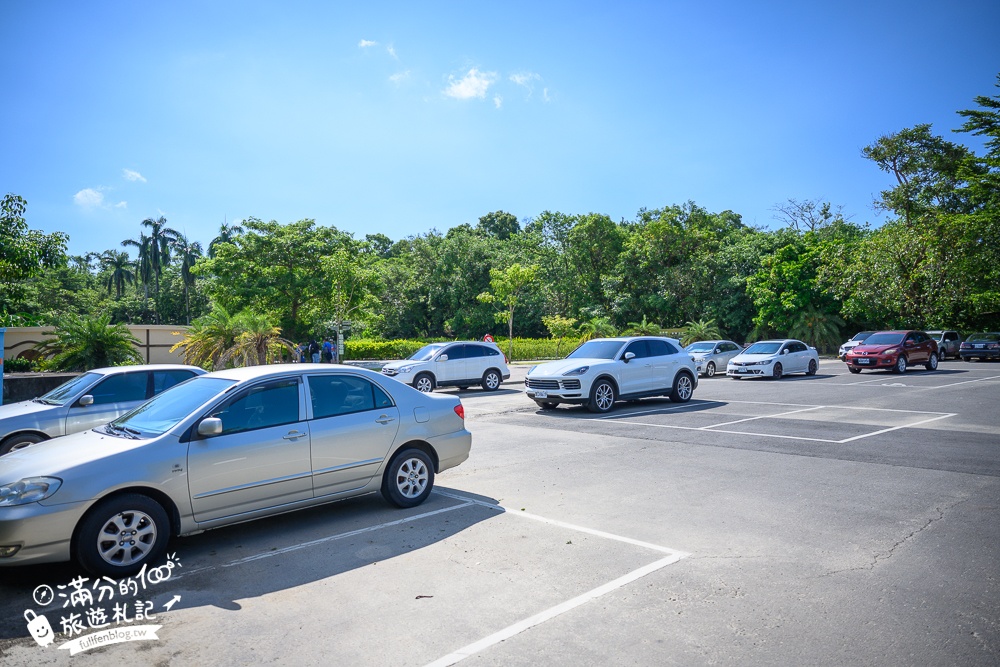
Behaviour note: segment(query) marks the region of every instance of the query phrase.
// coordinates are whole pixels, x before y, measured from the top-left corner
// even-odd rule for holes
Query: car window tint
[[[790,346],[791,352],[804,352],[807,348],[805,344],[801,343],[794,343]]]
[[[649,355],[652,356],[666,356],[671,354],[665,341],[655,340],[647,340],[646,343]]]
[[[293,379],[276,381],[253,387],[230,400],[220,409],[213,412],[210,416],[221,418],[223,426],[223,434],[228,434],[292,423],[299,421],[299,397],[297,381]]]
[[[645,358],[649,356],[647,341],[643,340],[638,341],[634,341],[628,345],[623,353],[622,358],[627,354],[631,352],[635,355],[635,358]]]
[[[484,357],[486,356],[486,350],[483,346],[477,345],[465,345],[466,354],[466,358],[470,359]]]
[[[135,372],[115,375],[109,377],[99,383],[88,392],[94,399],[95,405],[138,401],[144,401],[147,397],[148,372]]]
[[[375,409],[377,404],[374,385],[363,378],[346,375],[326,375],[322,376],[312,376],[308,378],[314,418],[322,418]],[[382,394],[381,403],[387,398],[382,390],[378,390]]]
[[[488,356],[499,356],[501,353],[499,349],[491,347],[484,347],[485,355]]]
[[[190,371],[182,370],[167,370],[163,371],[152,371],[153,385],[153,395],[159,394],[166,389],[185,381],[193,377],[194,373]]]
[[[374,404],[376,409],[381,409],[391,407],[394,405],[393,401],[389,395],[385,391],[375,384],[371,384],[374,397]]]
[[[443,353],[447,355],[449,360],[456,360],[465,359],[466,357],[465,345],[454,345],[444,350]]]

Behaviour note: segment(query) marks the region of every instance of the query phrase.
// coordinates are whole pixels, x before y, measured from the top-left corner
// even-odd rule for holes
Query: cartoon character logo
[[[29,609],[24,612],[25,619],[28,623],[28,628],[29,632],[39,646],[44,647],[54,642],[54,633],[48,620],[44,615],[40,616],[36,615],[34,611]]]

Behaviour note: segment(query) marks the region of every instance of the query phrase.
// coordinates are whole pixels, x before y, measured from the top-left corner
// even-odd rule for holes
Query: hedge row
[[[345,342],[344,360],[390,360],[406,358],[422,347],[430,342],[439,342],[447,339],[422,340],[403,339],[391,340],[361,339],[350,339]],[[568,337],[561,340],[548,338],[540,339],[514,337],[513,342],[513,361],[525,361],[562,358],[580,344],[581,339],[573,337]],[[499,336],[495,342],[506,355],[508,351],[507,339]],[[670,332],[665,335],[675,335],[679,332]]]

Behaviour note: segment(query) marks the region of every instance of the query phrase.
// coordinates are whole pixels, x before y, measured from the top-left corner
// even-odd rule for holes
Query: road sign
[[[488,334],[484,335],[483,340],[485,342],[494,342],[494,338],[491,334]]]

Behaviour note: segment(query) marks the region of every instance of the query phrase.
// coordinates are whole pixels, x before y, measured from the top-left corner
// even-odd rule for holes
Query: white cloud
[[[77,192],[74,196],[74,203],[84,208],[91,208],[103,206],[104,196],[102,192],[91,188],[87,188]]]
[[[495,95],[493,99],[494,104],[495,108],[499,109],[502,107],[503,99],[500,95]]]
[[[464,77],[456,80],[454,76],[449,75],[449,86],[443,91],[446,96],[458,99],[485,98],[489,86],[495,82],[497,74],[493,72],[479,72],[477,68],[472,68]]]
[[[377,41],[366,40],[362,39],[358,44],[358,48],[367,48],[378,45]]]
[[[410,77],[410,70],[404,70],[406,71],[399,72],[389,76],[389,80],[393,83],[398,84]]]
[[[394,44],[389,44],[386,49],[388,54],[393,58],[397,60],[398,60],[398,57],[394,48]]]
[[[133,170],[127,169],[123,169],[123,177],[127,180],[132,182],[139,181],[145,183],[147,182],[147,179],[138,172]]]
[[[121,201],[114,205],[115,208],[126,209],[127,207],[127,202],[125,201]]]
[[[547,87],[543,89],[543,99],[545,102],[549,102],[550,100],[549,92]]]

